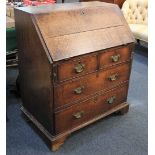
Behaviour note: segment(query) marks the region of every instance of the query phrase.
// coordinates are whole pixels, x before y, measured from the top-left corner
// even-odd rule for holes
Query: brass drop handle
[[[117,97],[113,96],[111,97],[108,99],[107,100],[108,105],[109,104],[113,104],[115,102],[116,98]]]
[[[81,112],[78,112],[74,114],[73,113],[73,117],[76,119],[79,119],[83,117],[84,113],[84,111],[79,111]]]
[[[77,94],[81,94],[83,92],[84,86],[80,86],[82,87],[79,87],[75,89],[74,88],[74,93]]]
[[[84,70],[85,66],[85,64],[78,63],[74,68],[76,73],[80,73]]]
[[[118,79],[118,74],[112,74],[114,75],[111,75],[107,78],[111,81],[114,81]]]
[[[113,62],[118,62],[120,58],[120,57],[119,53],[118,55],[115,55],[111,56],[112,63]]]

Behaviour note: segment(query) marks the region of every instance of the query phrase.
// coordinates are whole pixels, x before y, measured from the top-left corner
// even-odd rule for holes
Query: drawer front
[[[107,50],[107,51],[100,54],[100,61],[99,59],[100,64],[100,68],[104,68],[109,66],[117,64],[131,59],[131,55],[132,51],[131,49],[131,45],[129,46],[130,45],[118,48],[115,48]]]
[[[127,84],[125,85],[120,87],[116,87],[116,88],[110,91],[103,94],[101,94],[97,96],[95,96],[86,101],[80,103],[62,111],[55,113],[55,117],[56,131],[57,134],[68,130],[76,127],[98,116],[106,112],[121,103],[126,102],[127,96],[128,86]]]
[[[76,79],[70,82],[67,82],[57,86],[55,86],[54,97],[55,95],[55,108],[57,108],[71,103],[83,98],[87,98],[88,96],[97,92],[98,91],[106,89],[109,89],[125,81],[129,80],[130,70],[130,63],[126,63],[126,64],[121,65],[113,68],[109,70],[102,70],[99,72],[93,73],[78,79]]]
[[[90,56],[85,56],[78,58],[72,59],[74,60],[69,60],[65,62],[58,65],[58,80],[61,81],[62,81],[83,75],[87,73],[94,72],[97,70],[97,59],[96,55],[88,55]]]

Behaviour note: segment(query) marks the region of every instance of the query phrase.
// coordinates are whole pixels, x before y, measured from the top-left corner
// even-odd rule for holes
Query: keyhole
[[[84,11],[81,12],[84,16],[85,12]]]

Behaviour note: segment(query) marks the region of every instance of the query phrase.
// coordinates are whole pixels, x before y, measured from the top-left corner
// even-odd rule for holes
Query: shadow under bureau
[[[122,114],[127,113],[129,106],[127,102],[127,97],[131,67],[134,43],[134,38],[118,6],[114,4],[110,4],[101,2],[85,2],[81,3],[69,3],[20,8],[15,9],[15,22],[17,34],[17,38],[19,53],[19,64],[20,86],[22,101],[22,110],[25,114],[44,134],[50,141],[52,150],[55,151],[62,145],[69,134],[102,118],[115,112],[119,112]]]

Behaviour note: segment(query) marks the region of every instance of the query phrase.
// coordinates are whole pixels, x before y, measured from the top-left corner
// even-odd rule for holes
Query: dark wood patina
[[[134,38],[118,6],[109,3],[95,2],[90,2],[86,3],[70,3],[49,5],[34,7],[19,8],[15,9],[15,22],[17,33],[17,38],[19,53],[19,62],[20,86],[22,101],[22,110],[35,125],[44,133],[51,143],[51,147],[53,151],[57,150],[62,145],[69,134],[102,118],[112,113],[117,112],[123,114],[127,112],[129,107],[127,100],[127,95],[132,61],[134,42]]]

